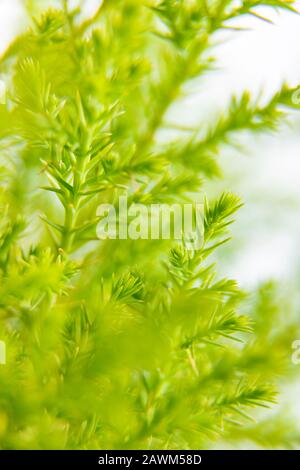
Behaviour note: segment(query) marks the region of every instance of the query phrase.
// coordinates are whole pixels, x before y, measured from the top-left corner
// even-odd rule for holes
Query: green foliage
[[[240,97],[235,97],[213,124],[200,123],[189,138],[179,130],[175,138],[163,143],[157,139],[158,132],[166,127],[165,113],[180,96],[189,81],[208,73],[213,59],[209,56],[216,31],[234,29],[234,20],[246,14],[257,16],[261,5],[292,10],[292,2],[280,0],[258,1],[163,0],[144,3],[137,0],[104,0],[92,18],[82,19],[80,9],[71,11],[66,1],[33,19],[31,29],[15,41],[1,58],[1,69],[9,84],[9,106],[0,108],[1,207],[2,211],[0,254],[1,287],[0,292],[1,338],[7,342],[7,365],[0,368],[0,445],[2,449],[91,448],[115,449],[138,448],[205,448],[223,440],[249,439],[264,446],[287,446],[287,434],[276,433],[271,420],[267,427],[251,422],[258,408],[273,406],[276,400],[277,377],[286,374],[293,323],[277,331],[273,325],[284,314],[273,300],[275,293],[270,285],[262,287],[250,313],[245,312],[245,295],[233,280],[219,278],[209,257],[228,240],[228,228],[242,203],[234,194],[226,193],[204,204],[204,241],[200,249],[194,251],[168,241],[96,240],[97,206],[103,202],[115,203],[117,196],[127,189],[130,201],[143,203],[196,201],[206,180],[220,175],[218,157],[224,145],[231,145],[233,137],[243,131],[250,132],[276,130],[285,109],[292,106],[289,87],[284,87],[263,105],[246,92]],[[288,440],[298,446],[299,438],[296,432]]]

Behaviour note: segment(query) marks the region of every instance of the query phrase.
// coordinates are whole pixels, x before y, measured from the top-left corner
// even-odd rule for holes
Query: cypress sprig
[[[116,204],[119,194],[127,194],[130,203],[195,203],[204,192],[207,180],[221,176],[220,156],[224,145],[231,146],[241,133],[276,131],[288,109],[297,108],[290,98],[295,89],[285,85],[267,101],[257,100],[247,90],[221,110],[212,122],[205,121],[188,130],[179,124],[167,143],[158,139],[159,132],[167,128],[168,113],[188,89],[190,81],[214,73],[211,67],[216,32],[238,33],[235,20],[251,14],[261,21],[260,6],[294,11],[293,1],[170,0],[142,2],[138,0],[104,0],[91,18],[82,18],[80,8],[72,10],[66,0],[32,18],[30,29],[15,40],[1,58],[0,69],[8,84],[8,105],[0,108],[1,189],[0,202],[3,218],[0,227],[0,338],[7,342],[7,365],[0,368],[0,448],[143,449],[193,449],[209,447],[223,439],[228,444],[241,438],[276,447],[299,444],[299,430],[287,431],[290,421],[280,418],[281,431],[276,434],[271,416],[265,429],[258,408],[275,406],[277,378],[290,375],[286,351],[298,328],[293,317],[287,322],[287,303],[276,299],[276,288],[271,284],[263,285],[247,308],[246,295],[235,280],[219,276],[214,256],[230,238],[229,228],[241,204],[241,199],[229,192],[204,200],[204,241],[198,249],[168,240],[98,240],[96,232],[99,203]],[[39,11],[42,2],[32,2]],[[283,323],[279,332],[277,322]]]

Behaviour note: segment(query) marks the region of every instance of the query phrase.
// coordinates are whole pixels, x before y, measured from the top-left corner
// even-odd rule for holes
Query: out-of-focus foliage
[[[210,72],[213,60],[210,55],[215,33],[227,29],[236,34],[234,20],[246,14],[260,17],[258,6],[267,6],[292,10],[292,2],[282,0],[262,1],[203,0],[183,1],[104,0],[91,18],[82,20],[80,9],[70,10],[67,0],[33,18],[31,30],[16,39],[1,59],[1,71],[9,86],[8,104],[0,107],[1,223],[0,262],[0,337],[7,343],[7,364],[0,369],[0,443],[2,449],[95,448],[114,449],[137,448],[192,448],[208,447],[220,441],[250,440],[264,446],[291,447],[299,445],[299,435],[283,416],[268,417],[253,424],[251,416],[257,415],[256,408],[272,406],[276,401],[277,378],[288,374],[291,337],[295,336],[295,324],[287,319],[286,307],[276,300],[276,289],[270,285],[263,286],[249,312],[244,312],[245,295],[233,280],[219,278],[209,256],[228,240],[228,227],[241,204],[238,198],[230,193],[221,194],[216,200],[205,202],[203,247],[196,252],[168,241],[122,240],[99,241],[96,236],[97,206],[103,202],[114,203],[117,197],[127,191],[132,201],[145,203],[187,201],[199,198],[206,180],[221,175],[217,155],[241,131],[262,132],[276,129],[285,109],[290,106],[291,91],[286,85],[266,103],[258,102],[246,92],[240,97],[235,97],[215,123],[199,123],[199,129],[177,129],[176,138],[163,143],[157,140],[157,131],[164,129],[166,112],[181,95],[186,83]]]

